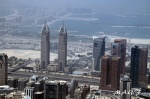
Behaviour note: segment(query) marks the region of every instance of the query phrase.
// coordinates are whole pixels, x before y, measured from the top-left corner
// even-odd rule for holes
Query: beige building
[[[7,95],[6,95],[4,99],[31,99],[31,98],[27,96],[26,97],[24,93],[17,91],[19,92],[13,92]]]

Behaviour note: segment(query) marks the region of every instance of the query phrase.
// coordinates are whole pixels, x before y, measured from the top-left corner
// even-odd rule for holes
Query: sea
[[[78,20],[78,18],[76,19],[69,20],[65,20],[65,25],[70,34],[79,35],[87,35],[91,36],[95,35],[98,36],[106,34],[107,35],[118,36],[122,37],[135,38],[150,39],[150,15],[146,15],[128,16],[115,15],[105,14],[98,14],[94,15],[76,15],[72,17],[81,17],[86,19],[87,17],[87,20]],[[50,28],[54,29],[52,30],[57,30],[62,24],[62,20],[56,22],[55,23],[50,25]]]
[[[131,15],[133,14],[127,15],[120,15],[104,13],[98,13],[94,14],[89,14],[85,15],[75,14],[70,15],[69,18],[61,19],[63,20],[57,20],[56,18],[56,21],[49,25],[51,31],[53,32],[57,32],[62,24],[64,19],[64,24],[69,34],[76,35],[98,36],[105,35],[117,36],[122,37],[133,38],[150,39],[150,14],[137,14]],[[38,26],[22,27],[18,28],[22,31],[30,32],[31,31],[35,33],[39,33],[41,30],[42,26],[40,26],[36,25]],[[8,11],[8,13],[13,13],[10,11]],[[5,15],[7,15],[7,13],[2,13]],[[0,15],[1,17],[1,13]]]

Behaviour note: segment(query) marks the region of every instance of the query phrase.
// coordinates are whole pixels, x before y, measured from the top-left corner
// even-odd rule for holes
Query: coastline
[[[146,39],[145,37],[145,39],[139,38],[130,38],[124,37],[114,36],[108,35],[104,35],[102,36],[107,36],[107,38],[111,41],[109,42],[113,42],[115,38],[116,39],[123,38],[123,39],[127,39],[127,43],[138,44],[148,44],[149,46],[150,42],[150,39]]]
[[[29,58],[34,59],[39,58],[40,60],[40,51],[32,50],[28,50],[14,49],[0,49],[0,53],[5,53],[9,56],[8,57],[14,56],[18,58],[27,59]],[[58,56],[58,55],[54,53],[50,53],[50,57],[51,55],[50,60],[53,61],[54,61],[54,58],[55,60]]]

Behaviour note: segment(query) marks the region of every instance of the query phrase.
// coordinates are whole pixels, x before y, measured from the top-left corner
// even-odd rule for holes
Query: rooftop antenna
[[[63,19],[62,26],[64,26],[64,21]]]
[[[46,24],[46,18],[45,20],[45,26]]]

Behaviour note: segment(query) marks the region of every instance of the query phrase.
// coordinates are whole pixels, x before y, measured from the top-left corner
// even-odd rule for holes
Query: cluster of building
[[[111,43],[111,53],[108,55],[105,54],[105,37],[100,38],[95,38],[93,42],[93,70],[100,72],[100,79],[99,90],[93,91],[90,90],[90,86],[88,85],[79,86],[77,81],[73,79],[70,83],[63,81],[50,80],[46,77],[41,79],[37,76],[32,76],[30,79],[26,78],[22,78],[14,77],[8,78],[8,56],[5,54],[0,54],[0,99],[102,99],[106,97],[112,97],[115,99],[119,98],[122,99],[131,99],[132,96],[140,96],[147,97],[144,93],[149,92],[150,74],[149,70],[147,68],[148,48],[143,48],[136,45],[133,47],[131,49],[130,73],[127,73],[125,64],[126,62],[126,49],[127,43],[126,39],[115,39],[113,43]],[[38,67],[38,71],[48,71],[65,73],[69,73],[70,68],[67,64],[67,31],[63,24],[60,29],[59,33],[58,54],[58,60],[54,60],[53,62],[50,62],[50,31],[48,26],[45,21],[45,23],[42,29],[41,44],[41,62],[36,62]],[[106,95],[102,94],[105,93]]]
[[[90,91],[90,85],[79,85],[77,80],[73,79],[69,82],[60,80],[49,80],[47,77],[41,78],[36,75],[33,75],[33,76],[28,79],[28,78],[13,77],[9,78],[8,79],[6,83],[5,82],[1,83],[0,90],[0,99],[85,99],[87,95]],[[7,77],[6,75],[5,77]]]
[[[112,42],[111,45],[111,54],[109,55],[105,55],[105,38],[96,38],[95,40],[94,38],[93,49],[94,68],[94,70],[102,72],[101,73],[100,86],[98,87],[102,90],[106,90],[115,91],[120,89],[121,92],[127,91],[131,91],[133,87],[134,88],[141,88],[141,91],[145,92],[149,92],[150,75],[148,74],[150,73],[147,67],[148,49],[149,48],[138,47],[140,46],[135,45],[135,46],[131,48],[130,70],[130,73],[125,72],[126,68],[125,64],[126,62],[126,47],[127,43],[126,39],[115,39],[113,44]],[[131,99],[131,93],[128,97],[126,93],[126,96],[122,95],[121,96],[120,98],[123,99]],[[127,75],[130,77],[125,76],[125,79],[123,75]],[[120,82],[121,80],[121,84]]]

